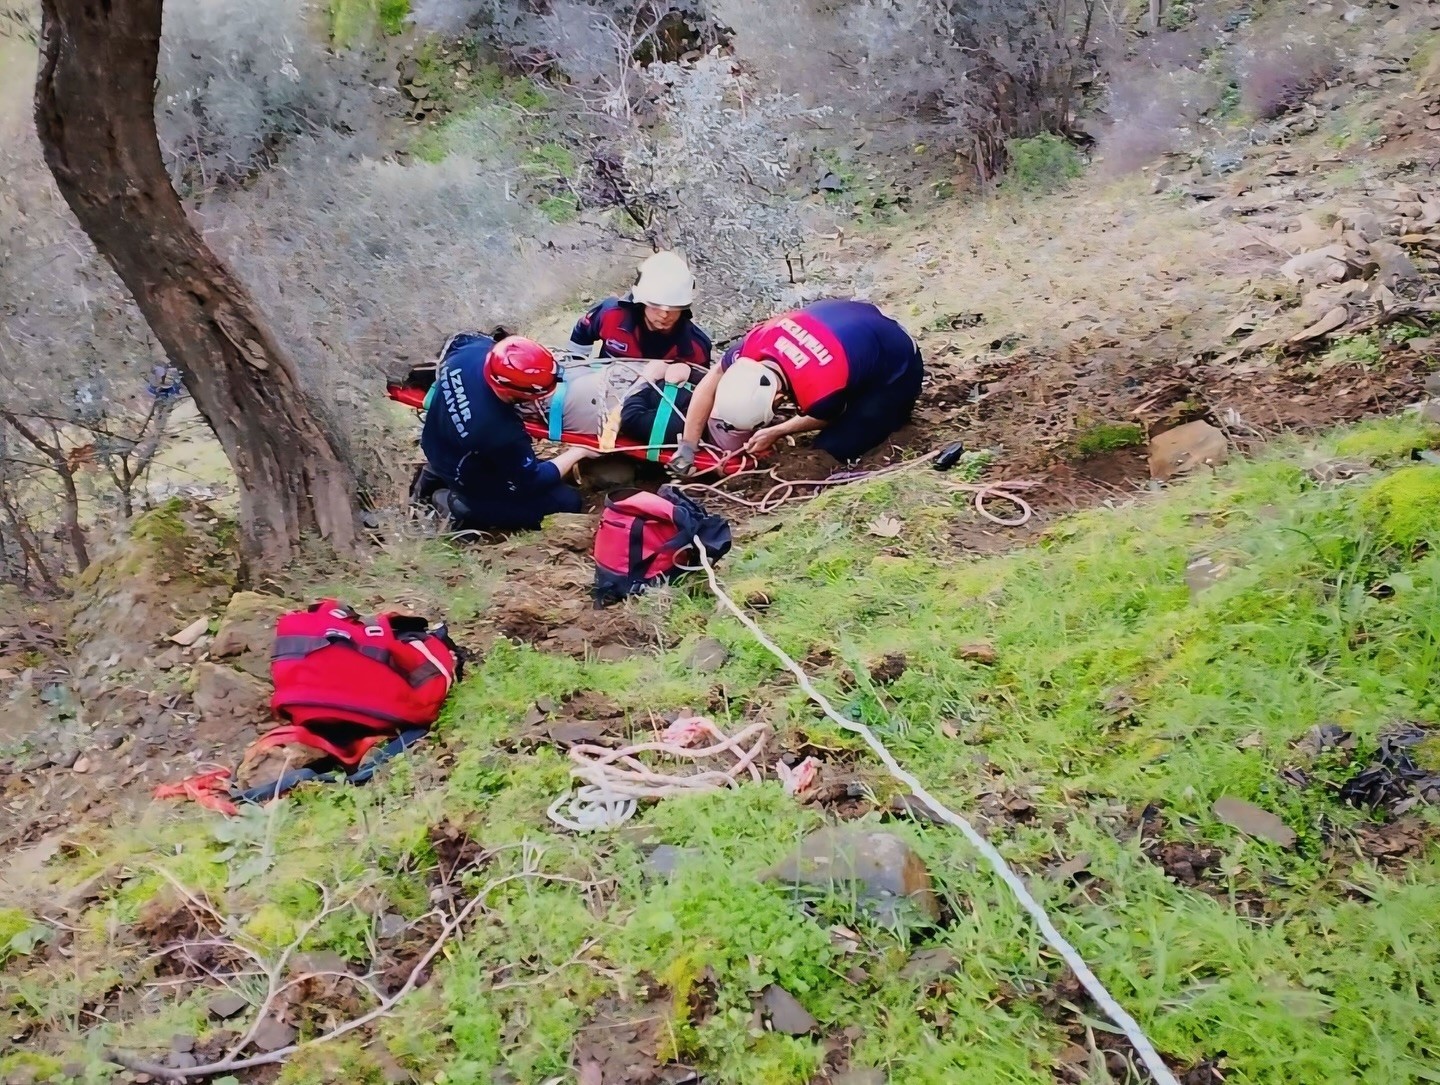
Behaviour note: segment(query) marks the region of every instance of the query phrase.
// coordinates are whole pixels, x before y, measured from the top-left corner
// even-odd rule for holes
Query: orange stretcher
[[[436,369],[433,363],[415,367],[403,378],[387,380],[387,394],[391,400],[418,411],[424,411],[434,381]],[[755,465],[754,457],[740,455],[724,457],[709,449],[702,448],[696,452],[695,465],[697,475],[715,472],[730,475]],[[561,444],[585,447],[601,451],[599,438],[595,435],[558,431],[538,421],[524,420],[524,427],[533,438],[556,441]],[[642,443],[619,435],[611,452],[662,464],[667,464],[674,454],[674,449],[655,449]]]

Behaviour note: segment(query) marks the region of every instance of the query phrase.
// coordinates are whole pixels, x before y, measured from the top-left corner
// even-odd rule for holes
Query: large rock
[[[849,826],[830,826],[809,834],[794,852],[761,875],[764,879],[848,894],[883,919],[890,920],[911,907],[932,923],[940,918],[940,908],[926,866],[909,844],[895,834]]]
[[[1216,466],[1228,460],[1228,445],[1224,434],[1218,429],[1202,421],[1194,421],[1157,435],[1149,441],[1149,467],[1152,478],[1162,481],[1203,466]]]
[[[270,715],[268,704],[271,690],[267,683],[251,675],[222,664],[201,661],[195,668],[194,706],[200,716],[202,729],[206,735],[222,740],[245,725],[264,722]]]
[[[295,604],[282,598],[248,591],[237,593],[230,599],[209,650],[211,658],[233,660],[233,665],[260,679],[268,678],[270,657],[276,621],[280,615],[295,608]]]

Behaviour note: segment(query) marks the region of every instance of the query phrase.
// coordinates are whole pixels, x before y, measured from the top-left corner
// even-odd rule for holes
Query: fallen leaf
[[[940,724],[940,730],[943,735],[950,739],[958,739],[959,735],[958,729],[952,724],[947,722]]]
[[[1072,879],[1087,870],[1092,857],[1089,852],[1082,852],[1051,870],[1049,876],[1052,880],[1061,881]]]
[[[1278,817],[1272,813],[1243,800],[1227,796],[1216,800],[1212,808],[1214,815],[1221,821],[1249,835],[1269,840],[1287,848],[1295,843],[1297,834]]]
[[[1264,745],[1264,738],[1263,733],[1257,731],[1243,737],[1236,744],[1237,748],[1242,749],[1253,749],[1258,748]]]
[[[902,521],[895,517],[885,514],[880,514],[868,527],[869,533],[882,538],[894,538],[900,536],[903,526]]]
[[[1329,334],[1343,327],[1349,321],[1349,310],[1344,306],[1335,306],[1316,322],[1302,331],[1290,337],[1289,342],[1297,344],[1309,341]]]

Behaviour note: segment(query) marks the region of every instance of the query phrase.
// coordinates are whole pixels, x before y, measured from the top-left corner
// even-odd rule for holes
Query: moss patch
[[[1075,437],[1073,444],[1076,457],[1085,458],[1144,444],[1147,439],[1143,427],[1133,423],[1112,423],[1102,422],[1094,425],[1083,431]]]
[[[1372,484],[1362,498],[1361,509],[1387,544],[1408,548],[1423,540],[1432,540],[1440,536],[1440,467],[1428,465],[1415,465],[1401,468]]]

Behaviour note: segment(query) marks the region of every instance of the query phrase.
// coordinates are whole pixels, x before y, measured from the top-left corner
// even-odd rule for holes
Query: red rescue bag
[[[432,725],[463,668],[462,654],[442,625],[432,630],[424,618],[388,613],[364,619],[352,608],[328,598],[304,610],[287,613],[278,620],[272,656],[273,711],[288,722],[260,740],[265,746],[295,741],[329,753],[346,766],[354,767],[373,746],[403,730]]]
[[[594,544],[596,569],[594,595],[597,608],[643,591],[648,587],[668,580],[697,563],[694,553],[697,538],[711,562],[720,560],[732,547],[731,528],[723,517],[707,513],[705,509],[673,486],[665,485],[656,493],[639,490],[617,490],[607,497]]]

